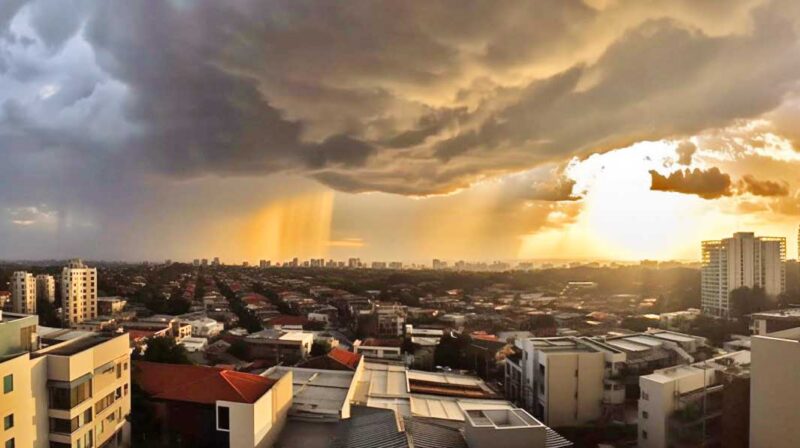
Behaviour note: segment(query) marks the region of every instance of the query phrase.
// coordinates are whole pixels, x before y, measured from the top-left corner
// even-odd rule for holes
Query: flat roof
[[[621,339],[617,339],[605,341],[608,344],[624,350],[635,352],[641,352],[651,350],[651,346],[645,345],[631,341],[626,338]]]
[[[34,356],[46,355],[65,356],[71,356],[94,347],[108,341],[113,339],[114,337],[102,335],[94,334],[93,335],[80,337],[58,344],[46,348],[34,353]]]
[[[697,339],[690,337],[686,336],[675,333],[664,331],[659,332],[655,332],[650,334],[651,336],[659,338],[665,339],[676,342],[693,342]]]

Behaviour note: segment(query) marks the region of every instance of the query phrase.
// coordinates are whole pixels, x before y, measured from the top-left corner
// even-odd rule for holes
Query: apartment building
[[[401,305],[393,304],[380,304],[376,306],[375,315],[377,328],[376,334],[380,337],[395,337],[402,336],[404,333],[406,318],[406,307]]]
[[[266,329],[249,335],[243,339],[247,345],[247,358],[252,359],[265,359],[278,363],[293,364],[298,362],[307,358],[313,345],[314,337],[313,333],[308,333],[301,331],[287,331],[272,329]]]
[[[755,448],[786,448],[800,446],[800,406],[800,374],[800,328],[794,328],[764,335],[751,337],[751,346],[750,431],[750,447]]]
[[[717,446],[746,448],[748,444],[750,376],[751,355],[749,351],[738,351],[690,365],[683,365],[657,370],[651,374],[640,377],[641,394],[638,403],[638,447],[643,448],[659,448],[689,446]]]
[[[9,447],[59,448],[78,447],[123,447],[129,445],[130,426],[126,419],[130,413],[130,363],[128,334],[109,336],[97,334],[86,334],[39,349],[36,334],[38,317],[6,313],[0,317],[0,374],[3,383],[0,392],[0,414],[4,422],[0,429],[0,446]]]
[[[760,312],[751,314],[750,330],[752,335],[763,335],[793,328],[800,327],[800,309],[796,308],[783,309]]]
[[[61,277],[62,297],[63,301],[62,308],[62,318],[65,325],[74,326],[88,319],[94,319],[98,316],[97,293],[97,268],[88,268],[79,258],[69,261],[68,266],[63,268]]]
[[[117,296],[112,297],[97,297],[97,309],[98,315],[105,316],[110,316],[112,317],[122,313],[127,303],[127,299]]]
[[[11,309],[13,313],[30,314],[36,314],[37,288],[35,277],[29,273],[21,271],[17,271],[12,274],[11,282],[12,304]]]
[[[178,433],[186,446],[199,447],[259,448],[273,446],[285,423],[287,415],[292,404],[292,372],[288,372],[279,379],[275,380],[256,375],[213,367],[156,363],[137,361],[133,368],[133,379],[138,386],[146,392],[162,427],[162,433]]]
[[[518,352],[505,360],[505,396],[518,404],[549,425],[554,427],[581,424],[602,418],[606,419],[623,418],[625,400],[639,398],[639,376],[651,373],[655,370],[682,363],[687,364],[704,358],[707,347],[704,338],[664,330],[651,330],[643,333],[611,337],[591,337],[521,338],[514,341]]]
[[[36,276],[36,282],[37,298],[51,303],[55,302],[56,282],[53,276],[45,274],[40,274]]]
[[[718,317],[729,317],[731,312],[729,299],[730,292],[740,287],[763,287],[767,296],[774,297],[786,290],[785,277],[786,239],[777,237],[756,237],[752,232],[738,232],[731,238],[715,241],[702,241],[702,260],[701,303],[703,313]]]

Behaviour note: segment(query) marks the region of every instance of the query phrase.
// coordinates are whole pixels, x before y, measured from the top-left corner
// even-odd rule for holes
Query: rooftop
[[[132,375],[134,380],[143,390],[156,399],[197,403],[204,404],[214,404],[218,401],[226,401],[242,403],[254,403],[268,391],[276,381],[261,376],[213,367],[145,362],[136,360],[133,364]]]
[[[89,349],[113,339],[113,336],[109,336],[97,334],[92,334],[87,336],[79,337],[45,348],[34,353],[34,356],[48,355],[61,356],[71,356]]]

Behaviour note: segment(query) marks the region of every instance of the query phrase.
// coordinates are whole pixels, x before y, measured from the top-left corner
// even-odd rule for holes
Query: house
[[[277,381],[256,375],[213,367],[156,363],[138,361],[133,364],[132,379],[148,396],[148,400],[157,420],[166,431],[179,434],[186,446],[199,447],[261,448],[273,446],[285,423],[287,414],[292,403],[292,376],[290,372]]]

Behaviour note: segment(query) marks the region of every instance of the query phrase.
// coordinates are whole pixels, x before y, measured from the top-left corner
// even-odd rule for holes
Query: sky
[[[788,257],[796,258],[800,203],[800,2],[792,0],[603,0],[439,1],[435,2],[284,0],[5,0],[0,3],[0,259],[29,259],[184,260],[217,256],[228,262],[317,257],[391,261],[595,259],[700,259],[700,240],[723,238],[738,230],[788,238]]]

